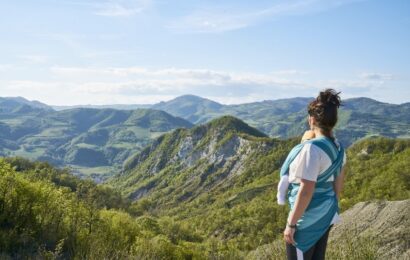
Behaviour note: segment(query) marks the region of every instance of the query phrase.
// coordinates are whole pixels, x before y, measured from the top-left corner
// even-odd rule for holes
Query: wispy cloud
[[[382,73],[366,72],[359,74],[359,77],[363,79],[376,81],[385,80],[392,80],[394,78],[392,74]]]
[[[205,9],[200,7],[189,14],[169,23],[168,27],[178,32],[186,32],[211,33],[229,31],[248,27],[269,19],[274,19],[285,16],[296,15],[301,15],[310,13],[321,12],[354,2],[360,1],[362,0],[287,0],[285,1],[273,1],[273,4],[264,8],[253,10],[249,10],[246,8],[238,9],[237,7],[225,6],[221,5],[213,8],[207,8]]]
[[[111,82],[124,82],[126,79],[128,87],[133,82],[137,85],[150,85],[148,86],[158,85],[160,90],[166,90],[169,86],[169,92],[181,87],[185,91],[194,86],[221,86],[234,85],[239,86],[244,85],[259,86],[263,85],[268,86],[274,85],[287,87],[292,86],[300,86],[305,85],[293,77],[303,73],[296,70],[282,71],[274,71],[270,73],[263,74],[257,73],[243,73],[220,71],[204,69],[190,69],[170,68],[153,70],[141,67],[109,68],[93,68],[71,67],[52,67],[51,70],[52,73],[61,77],[79,80],[92,79],[98,79],[108,80]],[[116,87],[120,88],[123,86],[117,84]]]
[[[51,81],[11,81],[0,83],[8,88],[2,89],[5,93],[20,93],[25,96],[54,104],[84,104],[89,103],[98,104],[121,103],[154,103],[159,101],[168,100],[177,96],[189,93],[213,99],[223,103],[239,103],[299,96],[313,96],[321,89],[329,87],[335,88],[348,97],[357,96],[370,96],[385,87],[385,80],[366,79],[359,76],[352,76],[352,78],[338,79],[314,80],[310,72],[295,70],[280,70],[267,73],[234,72],[204,69],[174,68],[152,69],[141,67],[51,67],[49,72]],[[51,101],[43,99],[49,96]]]
[[[152,0],[85,0],[83,1],[66,1],[65,3],[76,5],[84,6],[88,7],[92,9],[95,15],[111,17],[126,17],[134,15],[140,13],[152,5]]]
[[[131,16],[138,13],[142,12],[146,7],[146,1],[112,1],[104,3],[98,4],[97,3],[95,13],[96,15],[105,16],[115,17],[122,16]]]

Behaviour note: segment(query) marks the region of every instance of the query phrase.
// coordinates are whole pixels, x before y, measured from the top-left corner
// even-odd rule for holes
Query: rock
[[[347,260],[375,259],[410,260],[410,199],[401,201],[365,202],[361,202],[341,214],[341,222],[333,226],[330,233],[326,254],[326,259]],[[271,243],[260,246],[248,254],[246,259],[268,260],[285,259],[286,253],[284,239],[277,239]]]
[[[329,239],[329,243],[339,243],[347,237],[352,240],[354,245],[356,239],[365,238],[372,240],[376,245],[376,259],[410,259],[410,200],[404,200],[402,201],[363,202],[357,204],[341,214],[342,219],[341,223],[335,225],[332,229]]]

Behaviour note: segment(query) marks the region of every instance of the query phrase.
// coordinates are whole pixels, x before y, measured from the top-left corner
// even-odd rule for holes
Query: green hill
[[[71,176],[68,170],[60,170],[39,162],[34,163],[18,158],[0,159],[0,250],[2,258],[65,258],[112,259],[122,258],[151,259],[266,259],[282,259],[284,254],[284,246],[281,237],[287,214],[287,207],[278,206],[275,201],[279,168],[291,148],[298,143],[298,139],[282,140],[268,138],[239,120],[231,117],[223,117],[192,129],[178,129],[160,137],[130,160],[122,174],[111,181],[112,185],[132,199],[134,203],[120,197],[116,190]],[[343,208],[351,207],[357,201],[407,199],[408,202],[359,204],[342,214],[345,222],[340,228],[347,235],[332,234],[328,252],[328,259],[377,259],[376,250],[382,245],[384,254],[393,257],[403,255],[410,247],[400,239],[407,237],[404,229],[408,221],[409,177],[409,163],[410,141],[400,139],[372,138],[361,141],[348,149],[348,168],[342,204]],[[389,228],[398,225],[403,228]],[[360,223],[355,227],[351,223]]]
[[[166,132],[181,127],[190,128],[192,124],[181,118],[177,118],[162,111],[149,109],[126,110],[79,108],[57,111],[24,105],[32,109],[17,113],[15,109],[0,113],[0,138],[0,155],[15,156],[22,156],[28,158],[47,161],[59,166],[70,166],[78,174],[91,176],[99,180],[108,176],[119,170],[122,164],[129,155],[139,151],[153,139]]]
[[[39,111],[44,110],[48,111],[53,110],[51,107],[45,104],[38,101],[30,101],[22,97],[0,97],[0,114],[7,113],[17,113],[15,114]]]
[[[145,109],[127,110],[87,108],[76,108],[56,111],[46,105],[36,101],[29,101],[23,98],[0,98],[0,155],[12,156],[16,155],[34,159],[45,160],[59,166],[69,166],[78,174],[92,176],[99,181],[112,174],[121,170],[121,165],[131,155],[141,150],[162,134],[181,127],[191,128],[193,123],[199,124],[209,122],[224,115],[230,115],[240,119],[250,126],[271,137],[284,139],[301,135],[306,128],[306,106],[312,98],[297,98],[274,100],[233,105],[223,105],[211,100],[192,95],[184,95],[173,100],[149,106],[161,110]],[[357,141],[370,136],[383,136],[397,138],[408,138],[410,134],[410,107],[407,103],[399,105],[384,103],[367,98],[346,99],[340,113],[339,122],[335,132],[339,140],[347,147]]]
[[[314,98],[294,98],[265,101],[232,105],[224,105],[196,96],[188,95],[175,98],[170,101],[160,103],[153,106],[185,119],[193,123],[203,123],[224,115],[232,115],[244,121],[251,126],[256,128],[272,137],[278,137],[284,139],[300,135],[307,129],[306,116],[307,114],[306,110],[307,104]],[[336,129],[336,134],[343,144],[347,146],[362,138],[373,135],[379,135],[389,137],[410,137],[410,106],[406,104],[397,105],[380,102],[369,98],[352,98],[345,100],[344,104],[341,108],[340,117],[340,121]]]
[[[153,105],[151,108],[166,111],[173,115],[184,118],[193,123],[197,123],[202,122],[205,120],[203,117],[207,117],[208,114],[216,113],[220,111],[223,105],[211,100],[200,97],[193,95],[184,95],[176,98],[172,100],[165,102],[161,102]]]
[[[171,189],[164,199],[159,194],[157,199],[166,200],[172,198],[171,194],[184,193],[178,195],[174,202],[184,200],[220,184],[224,181],[235,175],[240,166],[249,156],[246,151],[250,149],[250,144],[257,140],[263,140],[267,139],[266,135],[246,124],[242,121],[230,116],[226,116],[216,119],[206,124],[197,126],[191,129],[180,129],[164,135],[159,138],[141,152],[127,160],[124,166],[124,173],[113,180],[122,190],[129,191],[131,198],[139,198],[152,191],[151,189],[159,187],[167,187],[172,183],[179,188]]]
[[[300,97],[284,99],[272,100],[231,105],[224,105],[208,99],[193,95],[183,95],[171,100],[151,105],[116,105],[94,106],[98,108],[119,108],[130,109],[140,107],[155,109],[164,111],[174,116],[183,118],[194,124],[204,123],[224,115],[230,115],[238,118],[244,121],[251,126],[256,128],[272,137],[276,137],[284,139],[301,135],[307,128],[306,117],[306,110],[307,104],[314,98],[306,97]],[[380,136],[406,138],[410,137],[410,107],[408,103],[398,105],[381,102],[368,98],[366,97],[345,99],[340,111],[340,120],[335,132],[339,139],[346,147],[361,139],[375,135]],[[82,106],[84,108],[93,106]]]
[[[273,139],[256,134],[257,130],[250,127],[236,127],[245,124],[237,119],[231,121],[232,117],[223,117],[189,130],[181,129],[162,136],[149,146],[125,163],[124,172],[112,179],[110,184],[122,191],[124,195],[136,202],[132,206],[134,214],[153,214],[160,217],[169,217],[193,230],[200,230],[199,234],[209,239],[214,238],[234,245],[237,250],[245,252],[271,242],[280,237],[286,219],[287,209],[276,204],[276,189],[279,169],[290,149],[298,143],[298,139],[281,140]],[[342,209],[347,209],[357,202],[378,199],[398,200],[410,198],[409,188],[410,166],[408,159],[410,149],[410,139],[389,139],[380,137],[363,140],[348,149],[348,165],[344,195],[341,204]],[[367,147],[366,154],[362,154],[363,147]]]
[[[0,259],[124,259],[128,258],[141,259],[162,259],[170,257],[176,259],[188,259],[196,256],[201,257],[198,251],[193,251],[192,247],[186,246],[181,242],[191,243],[201,242],[202,238],[169,220],[146,216],[136,218],[127,213],[129,203],[121,198],[118,193],[105,186],[97,185],[91,181],[81,180],[71,174],[66,170],[59,170],[45,163],[28,161],[20,158],[0,158]]]

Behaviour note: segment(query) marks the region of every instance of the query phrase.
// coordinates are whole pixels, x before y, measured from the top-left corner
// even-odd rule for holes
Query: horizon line
[[[260,100],[251,102],[237,103],[225,103],[216,101],[210,98],[193,94],[183,94],[167,100],[162,100],[158,102],[152,103],[118,103],[96,104],[81,104],[67,105],[61,104],[55,105],[57,104],[51,104],[35,99],[31,100],[23,96],[0,96],[0,98],[22,98],[28,101],[33,102],[38,102],[51,107],[70,107],[93,106],[133,106],[131,105],[140,106],[152,106],[164,102],[164,103],[186,96],[190,96],[197,97],[202,99],[206,99],[224,106],[230,106],[247,104],[258,103],[273,101],[288,100],[292,99],[305,98],[309,98],[314,99],[314,96],[296,96],[287,98],[269,99]],[[347,100],[365,98],[370,99],[384,104],[401,105],[408,103],[410,103],[410,101],[399,103],[395,103],[380,101],[380,100],[364,96],[359,96],[355,97],[351,97],[342,99],[342,105],[344,100]]]

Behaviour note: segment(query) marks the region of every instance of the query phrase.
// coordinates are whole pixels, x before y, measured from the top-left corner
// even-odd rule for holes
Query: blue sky
[[[344,98],[364,96],[391,103],[410,102],[410,0],[274,0],[268,1],[218,0],[177,0],[173,1],[159,0],[2,0],[0,7],[0,96],[22,96],[55,105],[134,103],[153,103],[185,94],[194,94],[213,99],[222,103],[239,103],[299,96],[315,96],[320,89],[331,87],[341,91]]]

